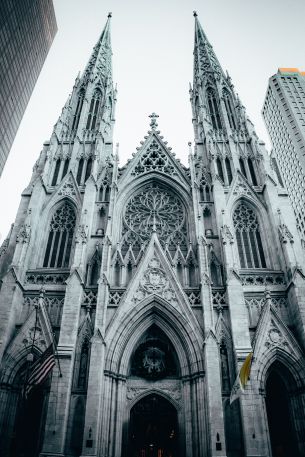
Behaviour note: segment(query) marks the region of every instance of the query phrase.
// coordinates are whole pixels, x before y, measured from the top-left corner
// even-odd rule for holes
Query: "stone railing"
[[[42,269],[38,270],[31,270],[27,271],[25,279],[25,284],[48,285],[65,285],[65,282],[69,276],[70,273],[69,270],[60,270],[62,271],[54,270],[54,271],[46,269]]]
[[[244,286],[270,286],[285,285],[285,277],[283,272],[275,272],[265,271],[267,272],[261,271],[257,272],[253,271],[248,272],[244,271],[240,271],[239,275]]]

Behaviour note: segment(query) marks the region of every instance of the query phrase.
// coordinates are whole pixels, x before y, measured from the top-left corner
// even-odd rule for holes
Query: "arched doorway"
[[[299,454],[297,448],[297,444],[294,426],[293,414],[291,402],[291,393],[288,388],[293,389],[293,380],[288,370],[281,366],[275,365],[267,378],[266,387],[266,405],[269,429],[270,441],[273,457],[297,457]]]
[[[179,454],[177,452],[178,432],[177,411],[169,401],[159,395],[152,394],[145,397],[135,404],[131,410],[130,415],[129,438],[129,457],[175,457]]]

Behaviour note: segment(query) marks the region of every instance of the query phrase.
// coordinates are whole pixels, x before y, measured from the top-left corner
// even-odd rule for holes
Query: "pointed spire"
[[[195,18],[195,32],[194,55],[194,81],[198,78],[206,77],[208,73],[212,73],[214,75],[219,78],[221,76],[225,78],[226,77],[217,58],[215,54],[212,46],[209,42],[198,19],[197,12],[194,10],[193,14]]]
[[[112,50],[111,45],[110,22],[113,13],[109,13],[108,18],[106,24],[98,41],[94,48],[83,75],[83,81],[88,79],[92,80],[98,77],[105,86],[109,81],[112,81]]]

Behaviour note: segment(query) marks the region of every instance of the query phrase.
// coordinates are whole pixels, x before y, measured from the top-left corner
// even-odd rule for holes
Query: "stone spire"
[[[110,20],[113,14],[109,12],[107,22],[97,43],[94,47],[90,58],[86,67],[83,75],[81,79],[83,83],[88,81],[95,82],[99,81],[103,86],[107,86],[111,82],[112,84],[112,54],[111,41],[110,24]]]
[[[195,24],[195,32],[194,55],[194,84],[199,81],[210,76],[218,78],[222,77],[226,80],[226,77],[217,58],[215,54],[212,46],[209,42],[206,36],[198,19],[197,13],[194,10]]]

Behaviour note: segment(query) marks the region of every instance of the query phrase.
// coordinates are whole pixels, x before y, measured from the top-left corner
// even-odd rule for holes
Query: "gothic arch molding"
[[[235,211],[239,205],[243,203],[247,206],[252,210],[253,210],[258,219],[259,227],[261,228],[262,238],[262,242],[263,248],[265,252],[265,258],[270,260],[266,262],[267,264],[267,269],[273,269],[280,268],[276,259],[276,246],[274,246],[274,238],[276,241],[278,237],[274,233],[273,243],[270,242],[270,236],[267,235],[270,233],[270,228],[273,229],[273,225],[270,220],[270,215],[268,214],[264,205],[256,199],[250,195],[245,196],[240,196],[236,197],[232,203],[230,210],[230,222],[232,225],[234,236],[235,232],[233,221],[233,216]]]
[[[154,394],[164,398],[165,399],[175,408],[178,414],[181,412],[182,407],[180,403],[174,399],[168,393],[163,391],[163,390],[156,388],[149,388],[145,390],[146,391],[140,393],[131,400],[129,401],[127,409],[129,414],[130,412],[133,407],[133,406],[146,397]]]
[[[261,392],[265,392],[266,382],[269,374],[273,367],[274,363],[278,362],[284,366],[290,373],[293,380],[294,380],[295,384],[298,389],[304,388],[305,370],[304,366],[294,355],[289,353],[285,351],[280,348],[274,348],[264,354],[260,356],[260,363],[258,367],[257,376],[258,385]]]
[[[43,208],[41,215],[41,222],[39,225],[40,229],[37,235],[37,244],[43,247],[37,252],[34,262],[35,262],[37,268],[41,268],[43,263],[48,236],[48,229],[50,225],[53,216],[60,207],[66,203],[71,206],[75,214],[75,230],[78,226],[79,212],[79,207],[75,200],[67,196],[59,198],[54,201],[50,201],[48,205]],[[74,249],[74,243],[72,243],[70,258],[71,259],[73,255]],[[75,236],[75,231],[74,232],[74,238]]]
[[[188,321],[180,312],[176,310],[167,302],[159,297],[154,296],[143,300],[134,307],[131,312],[127,313],[122,321],[117,316],[112,326],[108,331],[106,336],[106,340],[112,341],[107,352],[105,370],[125,376],[127,376],[130,358],[133,350],[137,342],[143,334],[152,324],[156,324],[165,334],[169,338],[176,350],[182,376],[186,376],[198,373],[204,371],[202,355],[202,348],[203,342],[198,341],[194,331]]]

